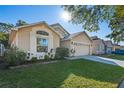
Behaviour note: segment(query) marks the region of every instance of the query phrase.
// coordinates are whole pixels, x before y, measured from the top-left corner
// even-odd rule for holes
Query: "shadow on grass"
[[[92,82],[94,85],[95,86],[89,86],[92,87],[99,87],[95,85],[96,84],[103,85],[100,82],[109,82],[107,83],[117,84],[124,76],[124,68],[121,68],[121,67],[104,64],[93,62],[91,62],[87,60],[80,59],[78,60],[66,61],[52,64],[42,65],[38,65],[26,68],[16,69],[10,70],[0,71],[0,87],[43,87],[41,88],[45,87],[49,88],[54,87],[88,87],[87,82],[88,83],[89,81],[90,83]],[[90,79],[94,80],[93,81],[90,82]],[[75,76],[79,77],[77,78],[73,77]],[[100,81],[98,83],[95,81]],[[84,84],[80,83],[83,82],[84,82]],[[87,86],[85,86],[85,82],[86,84]],[[87,80],[86,82],[84,81]],[[101,87],[103,87],[102,85]],[[106,85],[105,87],[107,87]],[[69,81],[66,81],[67,80]]]

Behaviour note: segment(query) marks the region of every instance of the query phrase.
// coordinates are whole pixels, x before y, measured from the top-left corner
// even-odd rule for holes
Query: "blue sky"
[[[73,33],[81,31],[84,31],[81,25],[76,25],[72,24],[65,20],[61,17],[61,13],[64,11],[62,7],[61,9],[61,6],[52,6],[54,5],[47,6],[43,5],[41,6],[0,6],[0,22],[12,23],[15,24],[17,20],[21,19],[27,22],[28,23],[32,23],[41,21],[45,21],[49,24],[60,23],[68,32]],[[89,36],[93,36],[96,35],[101,38],[106,40],[108,39],[104,37],[111,32],[110,27],[109,29],[107,23],[101,23],[100,26],[100,30],[97,32],[87,32]],[[124,45],[124,42],[121,42],[121,45]]]

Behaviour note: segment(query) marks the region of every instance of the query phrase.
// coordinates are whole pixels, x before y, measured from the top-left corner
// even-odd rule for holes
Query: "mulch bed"
[[[42,64],[47,64],[59,62],[56,60],[52,61],[50,61],[46,62],[48,61],[44,62],[38,62],[34,63],[26,64],[15,66],[10,66],[9,69],[13,69],[25,67],[30,67],[34,65],[35,64],[37,65]]]

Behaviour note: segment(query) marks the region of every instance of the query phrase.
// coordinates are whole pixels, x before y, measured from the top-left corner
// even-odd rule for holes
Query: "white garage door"
[[[78,46],[75,46],[75,56],[88,55],[89,55],[89,51],[90,51],[89,45],[82,45]]]

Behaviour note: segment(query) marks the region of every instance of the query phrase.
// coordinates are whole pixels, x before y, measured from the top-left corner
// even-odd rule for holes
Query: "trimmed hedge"
[[[9,65],[19,65],[24,63],[26,58],[26,53],[17,49],[18,48],[11,48],[7,50],[5,54],[5,62]]]
[[[56,47],[56,51],[55,58],[58,59],[64,59],[64,57],[68,57],[69,55],[69,49],[68,48],[58,47],[57,49]]]

